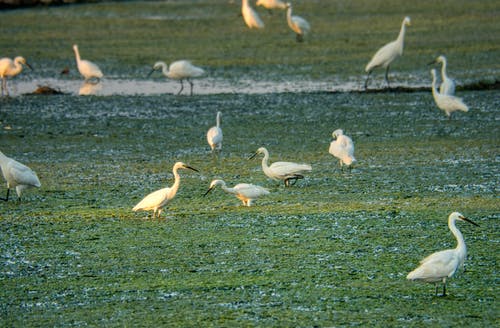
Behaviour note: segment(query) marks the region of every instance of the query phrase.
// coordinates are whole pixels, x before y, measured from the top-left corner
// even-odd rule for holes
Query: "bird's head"
[[[455,220],[465,221],[470,223],[476,226],[480,226],[474,222],[463,215],[461,213],[457,212],[452,212],[449,217],[449,221],[457,221]]]
[[[403,21],[406,26],[411,26],[411,20],[409,16],[407,16],[403,19],[405,20]]]
[[[192,170],[196,172],[198,172],[200,171],[192,167],[185,163],[181,162],[177,162],[174,166],[174,169],[188,169]]]
[[[216,179],[218,180],[213,180],[210,185],[209,189],[205,192],[204,196],[205,196],[217,186],[219,185],[221,186],[225,185],[225,182],[222,180]]]
[[[32,66],[29,64],[27,62],[25,58],[21,56],[16,57],[14,60],[14,61],[18,63],[26,66],[32,70],[33,70]]]
[[[253,159],[256,155],[264,153],[264,155],[267,151],[268,150],[264,147],[259,147],[261,148],[258,148],[256,152],[249,157],[249,159]]]
[[[147,76],[149,77],[152,73],[158,70],[160,70],[165,66],[166,68],[166,64],[163,62],[160,61],[156,62],[153,66],[151,70],[148,74]]]
[[[335,139],[337,139],[337,137],[343,135],[343,131],[342,129],[338,129],[332,132],[332,137]]]
[[[292,4],[289,2],[286,3],[286,8],[292,8]]]

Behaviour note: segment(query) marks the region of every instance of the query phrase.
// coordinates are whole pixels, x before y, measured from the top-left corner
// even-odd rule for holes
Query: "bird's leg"
[[[370,70],[367,74],[366,81],[365,79],[364,89],[367,90],[368,83],[371,72]]]
[[[183,90],[183,86],[184,88],[183,84],[183,80],[181,78],[180,82],[181,84],[181,88],[177,94],[178,95],[180,95]]]
[[[443,294],[442,295],[443,297],[446,296],[446,280],[444,280],[443,285]]]
[[[9,93],[7,87],[7,81],[6,77],[3,77],[2,80],[2,96],[4,95],[9,96]]]
[[[438,283],[435,283],[435,295],[438,296]]]
[[[284,181],[285,187],[289,187],[289,178],[286,178]]]
[[[388,65],[386,69],[385,76],[385,80],[387,84],[388,88],[390,88],[389,77],[388,79],[389,68],[390,66]]]
[[[7,201],[8,201],[10,189],[8,187],[7,190],[7,194],[5,198],[0,198],[0,200]]]
[[[296,41],[299,42],[303,42],[303,35],[301,34],[296,34]]]
[[[187,80],[190,85],[190,94],[192,97],[193,93],[193,82],[188,79]]]

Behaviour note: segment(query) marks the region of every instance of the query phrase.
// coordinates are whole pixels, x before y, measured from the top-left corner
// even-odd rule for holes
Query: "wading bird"
[[[312,170],[311,166],[307,164],[299,164],[291,162],[274,162],[269,167],[268,163],[269,157],[269,153],[266,148],[260,147],[250,158],[250,159],[254,158],[258,154],[264,154],[262,161],[262,169],[266,176],[276,181],[283,180],[286,187],[290,186],[290,180],[294,180],[294,185],[298,179],[304,179],[302,172]]]
[[[170,187],[164,188],[153,192],[148,195],[136,205],[133,209],[133,211],[143,210],[148,211],[152,210],[153,212],[152,218],[155,218],[155,214],[159,218],[161,213],[163,209],[175,196],[179,188],[180,184],[180,176],[178,172],[179,169],[189,169],[198,172],[198,170],[182,162],[177,162],[173,167],[172,171],[175,179],[174,184]]]
[[[446,113],[449,119],[451,119],[451,114],[456,111],[468,112],[469,109],[467,105],[463,103],[462,99],[451,95],[442,94],[438,92],[437,87],[436,70],[432,68],[431,73],[433,79],[432,84],[432,91],[433,97],[437,106]]]
[[[0,151],[0,167],[3,175],[7,183],[7,194],[5,198],[0,198],[1,200],[8,201],[9,197],[10,188],[15,188],[19,199],[20,199],[22,194],[23,190],[32,187],[41,187],[41,184],[35,172],[25,165],[20,163],[13,159],[6,156]]]
[[[202,76],[205,72],[203,69],[194,65],[188,60],[180,60],[174,62],[170,64],[169,68],[166,63],[162,61],[159,61],[155,63],[151,71],[148,75],[149,76],[154,72],[161,69],[162,74],[167,77],[176,80],[180,80],[181,88],[177,94],[178,95],[182,92],[184,87],[183,80],[186,80],[190,85],[190,95],[193,95],[193,82],[189,79]]]
[[[377,51],[365,68],[367,75],[365,82],[365,89],[367,89],[368,81],[371,73],[374,68],[381,67],[386,68],[385,75],[385,80],[389,88],[390,87],[388,75],[389,73],[389,68],[392,62],[403,54],[404,39],[406,28],[406,26],[410,26],[410,17],[405,17],[402,23],[400,31],[397,39],[385,45]]]
[[[221,127],[220,129],[220,124],[221,112],[219,111],[216,116],[216,126],[212,126],[207,132],[207,141],[213,153],[216,148],[219,152],[220,151],[222,147],[223,133]]]
[[[103,74],[99,67],[94,63],[90,61],[81,59],[77,44],[74,44],[73,49],[75,54],[77,66],[79,72],[84,78],[86,82],[93,80],[99,81],[103,76]]]
[[[441,55],[435,59],[436,60],[432,62],[429,64],[437,63],[441,63],[442,65],[441,70],[441,74],[442,82],[440,86],[439,91],[441,94],[450,95],[454,95],[455,93],[455,82],[450,78],[448,76],[446,71],[447,67],[447,61],[445,56]]]
[[[354,145],[352,140],[349,136],[345,136],[342,129],[338,129],[332,132],[332,137],[335,139],[330,143],[329,152],[330,154],[339,159],[340,163],[340,167],[342,168],[344,164],[351,168],[351,165],[356,162],[354,155]]]
[[[228,188],[223,180],[213,180],[210,185],[209,189],[207,191],[204,195],[205,196],[212,190],[217,186],[221,186],[221,187],[225,192],[233,194],[242,201],[245,206],[251,206],[252,202],[256,199],[262,196],[267,195],[270,193],[267,189],[256,185],[244,183],[237,184],[232,188]]]
[[[420,281],[428,283],[434,283],[436,288],[436,297],[438,294],[438,285],[441,281],[443,284],[443,292],[442,296],[446,296],[446,284],[447,278],[451,278],[457,271],[459,269],[463,267],[467,252],[463,236],[455,224],[457,220],[466,221],[475,225],[480,226],[457,212],[452,212],[448,218],[448,225],[450,230],[457,240],[457,247],[454,249],[443,250],[432,254],[422,260],[419,267],[418,267],[407,275],[407,280]]]
[[[250,29],[253,28],[261,29],[264,28],[264,24],[260,18],[257,12],[249,5],[248,0],[242,0],[242,6],[241,10],[243,18],[245,23]]]
[[[2,80],[1,88],[2,92],[2,96],[5,95],[9,95],[7,87],[7,77],[13,77],[21,73],[24,64],[32,70],[33,70],[31,66],[26,62],[25,58],[18,56],[13,59],[7,58],[0,58],[0,77]]]
[[[257,0],[256,5],[258,6],[262,6],[267,9],[269,10],[274,9],[285,9],[287,8],[286,3],[280,0]]]
[[[292,31],[296,32],[296,38],[297,42],[302,42],[305,34],[309,33],[310,29],[310,25],[306,20],[299,16],[292,16],[292,4],[290,3],[286,3],[287,9],[287,19],[288,25]]]

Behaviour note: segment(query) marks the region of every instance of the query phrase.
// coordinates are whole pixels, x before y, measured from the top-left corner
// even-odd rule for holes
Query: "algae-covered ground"
[[[435,105],[430,91],[400,92],[285,92],[196,94],[192,96],[159,95],[61,96],[17,95],[0,99],[0,150],[36,170],[43,187],[25,192],[23,199],[0,203],[0,325],[7,327],[156,326],[213,327],[264,326],[286,327],[377,326],[489,327],[498,322],[499,162],[499,98],[497,90],[458,90],[471,111],[455,114],[450,121]],[[495,20],[500,9],[495,1],[447,1],[435,6],[431,0],[402,5],[400,1],[297,1],[295,11],[311,22],[315,32],[300,45],[275,14],[260,11],[268,30],[248,31],[239,16],[239,1],[115,2],[0,12],[3,33],[0,39],[1,56],[23,54],[36,69],[9,81],[9,87],[24,79],[44,79],[67,65],[74,71],[59,81],[79,79],[73,68],[72,43],[87,44],[85,54],[113,77],[142,80],[151,62],[188,57],[200,64],[211,74],[230,83],[240,77],[278,82],[302,79],[363,82],[363,67],[378,46],[395,37],[403,16],[412,15],[405,53],[394,65],[394,82],[428,81],[428,62],[442,52],[450,58],[450,73],[461,85],[494,80],[498,73],[499,27]],[[448,281],[448,297],[435,297],[434,286],[409,282],[405,277],[429,253],[456,245],[445,220],[452,211],[459,211],[481,226],[458,223],[468,246],[467,268]],[[183,171],[179,193],[160,219],[150,219],[147,213],[130,210],[145,194],[173,183],[171,168],[176,161],[186,162],[201,172]],[[280,160],[311,163],[313,171],[290,189],[266,178],[259,167],[261,158],[247,159],[258,147],[267,146],[272,162]],[[243,207],[238,199],[218,189],[203,197],[213,178],[222,178],[230,185],[246,181],[269,188],[271,194],[258,200],[253,207]],[[340,127],[354,140],[358,164],[350,171],[342,171],[328,151],[332,131]],[[219,156],[212,155],[204,137],[218,110],[222,112],[223,150]],[[383,86],[382,71],[374,75],[374,85]],[[7,191],[2,180],[1,197]]]

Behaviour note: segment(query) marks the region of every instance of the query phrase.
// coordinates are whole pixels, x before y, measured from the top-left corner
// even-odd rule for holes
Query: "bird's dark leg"
[[[190,94],[192,97],[193,93],[193,82],[188,79],[186,80],[189,82],[190,86]]]
[[[443,286],[443,292],[442,296],[446,296],[446,281],[444,281]]]
[[[299,42],[303,42],[303,35],[301,34],[296,34],[296,41]]]
[[[366,81],[365,79],[364,89],[367,90],[368,83],[371,72],[370,70],[367,74]]]
[[[7,190],[7,194],[5,198],[0,198],[0,200],[7,201],[8,201],[10,189],[8,187]]]
[[[386,69],[385,76],[385,80],[387,84],[388,88],[390,88],[389,77],[388,79],[389,68],[390,66],[388,65]]]
[[[284,181],[285,187],[288,187],[289,185],[289,178],[286,178]]]
[[[181,88],[177,94],[178,95],[180,95],[183,90],[183,81],[181,78],[180,82],[181,84]]]

